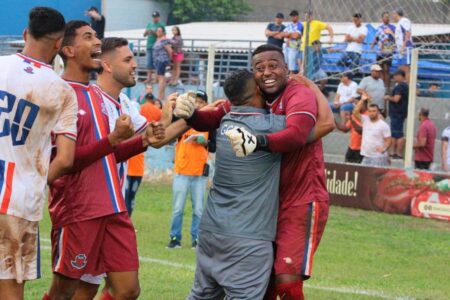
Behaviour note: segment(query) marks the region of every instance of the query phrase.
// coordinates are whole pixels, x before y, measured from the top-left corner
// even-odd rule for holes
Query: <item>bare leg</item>
[[[165,93],[166,79],[164,75],[159,75],[157,76],[158,80],[158,99],[162,100],[165,99]]]
[[[389,148],[389,155],[392,156],[397,153],[396,148],[397,143],[397,139],[393,138],[392,137],[392,142],[390,147]]]
[[[96,296],[99,286],[100,285],[92,284],[82,281],[80,281],[77,287],[74,295],[71,300],[92,300]]]
[[[74,295],[80,280],[69,278],[60,274],[54,273],[50,289],[48,293],[49,297],[53,300],[68,300],[72,299],[73,295]]]
[[[396,142],[396,153],[398,156],[403,157],[403,153],[405,142],[405,138],[402,137],[402,138],[397,139]]]
[[[14,279],[10,279],[12,280],[0,280],[0,299],[10,300],[23,300],[24,298],[24,283],[18,284],[16,280]]]
[[[111,294],[115,300],[132,300],[137,299],[140,293],[140,290],[138,276],[138,271],[133,271],[131,272],[109,272],[107,275],[109,279],[111,286]]]

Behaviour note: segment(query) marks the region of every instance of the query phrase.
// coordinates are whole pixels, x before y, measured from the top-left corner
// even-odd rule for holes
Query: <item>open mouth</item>
[[[272,87],[274,87],[276,83],[276,80],[272,79],[267,79],[265,80],[264,81],[264,85],[269,88]]]
[[[100,62],[101,50],[97,50],[91,53],[91,57],[92,59],[97,61]]]

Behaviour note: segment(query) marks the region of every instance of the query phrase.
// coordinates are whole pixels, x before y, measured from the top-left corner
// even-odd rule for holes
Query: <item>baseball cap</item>
[[[382,68],[377,64],[375,64],[371,66],[370,70],[373,71],[382,71]]]
[[[283,13],[279,12],[276,14],[276,18],[279,18],[284,19],[284,17]]]
[[[159,17],[160,15],[161,14],[157,11],[155,11],[152,13],[152,17]]]
[[[290,16],[299,16],[299,14],[297,10],[292,10],[289,15]]]
[[[202,99],[206,102],[208,102],[208,97],[205,91],[201,90],[197,90],[196,93],[196,97],[198,97]]]

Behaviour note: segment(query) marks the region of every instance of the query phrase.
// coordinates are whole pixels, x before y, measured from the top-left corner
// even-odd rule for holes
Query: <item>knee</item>
[[[113,299],[128,300],[134,300],[138,298],[140,294],[140,289],[139,285],[135,285],[137,286],[129,287],[125,288],[121,290],[115,291],[113,297],[115,298]]]

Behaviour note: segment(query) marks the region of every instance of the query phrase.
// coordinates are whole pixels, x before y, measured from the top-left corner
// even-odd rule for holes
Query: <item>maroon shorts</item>
[[[314,254],[319,244],[324,231],[328,216],[328,202],[311,202],[311,203],[279,211],[277,228],[276,245],[276,253],[274,267],[276,275],[283,274],[301,275],[304,280],[308,279],[311,273]]]
[[[80,279],[83,274],[90,274],[95,276],[107,272],[120,272],[137,271],[139,266],[135,231],[127,212],[102,217],[66,225],[56,229],[52,229],[51,235],[52,245],[52,260],[53,272],[61,274],[70,278]]]

